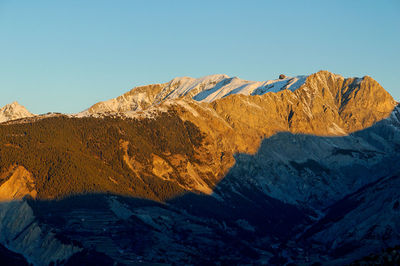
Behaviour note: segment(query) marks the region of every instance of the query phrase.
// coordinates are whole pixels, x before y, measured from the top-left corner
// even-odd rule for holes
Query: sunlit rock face
[[[35,188],[34,180],[32,174],[27,171],[24,167],[20,166],[13,166],[7,171],[3,173],[0,180],[1,184],[0,189],[0,201],[2,202],[6,201],[21,200],[24,196],[29,196],[36,199],[37,192]]]
[[[40,265],[56,262],[70,264],[84,263],[88,257],[97,262],[130,264],[137,263],[207,264],[227,261],[237,264],[327,263],[346,264],[389,246],[400,244],[398,215],[400,140],[400,110],[391,96],[372,77],[346,78],[325,71],[306,76],[288,77],[262,82],[247,81],[222,75],[214,75],[197,79],[185,77],[174,79],[167,83],[138,87],[119,97],[99,103],[76,115],[37,116],[0,125],[0,198],[3,202],[0,211],[1,245],[23,255],[30,262]]]

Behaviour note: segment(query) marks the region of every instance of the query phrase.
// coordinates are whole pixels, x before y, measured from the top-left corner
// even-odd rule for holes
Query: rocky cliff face
[[[344,78],[326,71],[321,71],[308,77],[304,85],[297,91],[297,95],[303,98],[310,110],[311,116],[320,116],[322,121],[328,117],[335,121],[324,121],[328,124],[334,122],[344,129],[348,133],[360,130],[370,126],[376,122],[386,118],[392,111],[396,104],[391,95],[384,90],[378,83],[370,77],[366,76],[362,78]]]
[[[312,75],[261,82],[246,81],[221,75],[209,76],[201,79],[177,78],[168,83],[138,87],[115,99],[97,104],[75,116],[57,115],[0,124],[0,197],[11,202],[2,207],[1,230],[14,233],[4,234],[1,243],[37,264],[46,264],[51,261],[76,262],[94,254],[108,261],[128,264],[143,262],[176,263],[180,264],[224,262],[261,264],[306,263],[315,262],[345,264],[379,250],[386,245],[399,245],[397,210],[398,165],[400,146],[400,110],[391,96],[373,78],[344,78],[326,71],[321,71]],[[50,257],[43,249],[50,250],[56,255]],[[25,223],[15,223],[23,215]]]

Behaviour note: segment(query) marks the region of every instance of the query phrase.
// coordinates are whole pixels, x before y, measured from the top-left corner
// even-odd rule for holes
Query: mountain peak
[[[14,101],[10,103],[5,105],[4,107],[10,107],[15,108],[21,106],[23,105],[21,105],[16,101]]]
[[[21,118],[30,117],[34,116],[35,115],[31,113],[22,105],[21,105],[16,101],[13,102],[2,107],[0,110],[0,123],[12,120],[21,119]]]
[[[80,114],[84,116],[93,114],[116,113],[123,113],[144,110],[150,107],[155,106],[167,100],[172,100],[182,97],[192,99],[198,102],[212,102],[229,96],[238,94],[246,96],[261,95],[286,91],[285,95],[292,95],[304,102],[304,112],[309,116],[322,112],[315,106],[319,106],[324,110],[330,110],[346,121],[341,124],[347,133],[362,128],[378,120],[391,111],[394,105],[394,99],[376,81],[367,76],[360,78],[346,78],[325,70],[321,70],[313,74],[290,77],[282,74],[274,80],[260,81],[252,81],[241,79],[237,77],[230,77],[224,74],[215,74],[198,78],[186,77],[177,77],[165,83],[137,87],[116,98],[96,104]],[[361,119],[353,120],[355,116],[366,117],[366,121],[356,125],[352,125]],[[304,119],[299,112],[293,119],[300,115],[299,120]]]

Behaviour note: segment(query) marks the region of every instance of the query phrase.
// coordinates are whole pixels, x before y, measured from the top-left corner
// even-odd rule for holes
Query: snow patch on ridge
[[[307,76],[298,76],[293,78],[289,77],[282,79],[273,80],[265,81],[249,81],[240,79],[236,77],[230,78],[226,78],[215,85],[212,89],[208,90],[204,90],[193,97],[193,99],[198,101],[205,102],[211,102],[216,100],[233,94],[254,95],[262,95],[268,92],[278,92],[285,89],[289,89],[293,91],[299,88],[306,80]]]
[[[176,78],[171,81],[167,87],[174,89],[168,94],[167,98],[171,99],[172,98],[176,98],[187,95],[190,93],[196,93],[209,90],[213,88],[217,84],[221,81],[230,78],[226,75],[222,74],[218,74],[214,75],[211,75],[196,79],[189,77],[184,77]]]

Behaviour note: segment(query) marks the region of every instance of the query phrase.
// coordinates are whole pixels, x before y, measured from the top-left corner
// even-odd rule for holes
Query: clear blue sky
[[[290,75],[308,74],[324,69],[346,76],[372,76],[399,101],[400,97],[400,1],[353,0],[337,1],[249,1],[205,1],[170,1],[166,0],[126,1],[80,1],[0,0],[0,106],[16,100],[35,113],[54,111],[70,113],[78,112],[99,101],[115,97],[138,85],[166,82],[177,76],[200,76],[221,73],[250,80],[262,80],[275,79],[281,72]]]

